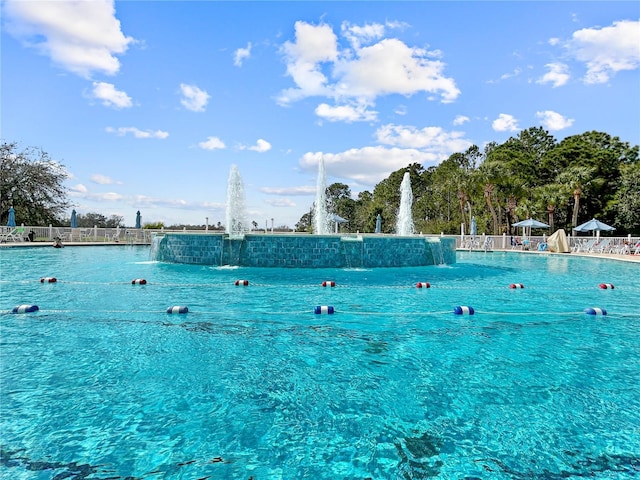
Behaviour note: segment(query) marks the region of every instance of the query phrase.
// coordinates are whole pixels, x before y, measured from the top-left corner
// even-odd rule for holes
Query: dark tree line
[[[373,232],[375,228],[376,216],[381,214],[383,233],[393,233],[400,200],[400,184],[406,170],[410,173],[414,202],[412,209],[416,232],[458,234],[461,224],[470,225],[472,216],[476,218],[479,233],[498,234],[511,231],[512,223],[531,217],[550,224],[553,230],[562,228],[569,232],[571,228],[594,217],[616,227],[616,234],[640,234],[640,171],[639,148],[605,133],[593,131],[568,137],[559,142],[543,128],[535,127],[522,131],[502,144],[490,143],[483,150],[474,145],[464,152],[454,153],[438,166],[426,168],[419,164],[412,164],[395,172],[375,186],[373,193],[366,191],[353,200],[349,187],[343,184],[333,184],[326,189],[331,211],[350,220],[341,228],[345,231]],[[311,211],[301,218],[295,229],[311,231]]]

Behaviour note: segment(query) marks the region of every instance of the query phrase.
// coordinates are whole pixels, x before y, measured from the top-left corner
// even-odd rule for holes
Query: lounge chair
[[[591,248],[590,253],[610,253],[612,247],[610,246],[611,240],[612,239],[607,238],[600,241],[602,242],[597,243]]]
[[[581,242],[576,243],[572,249],[572,252],[577,253],[586,253],[591,251],[597,240],[596,238],[583,242],[579,243]]]
[[[0,236],[0,242],[6,243],[7,242],[23,242],[27,236],[26,232],[24,227],[17,227],[1,235]]]

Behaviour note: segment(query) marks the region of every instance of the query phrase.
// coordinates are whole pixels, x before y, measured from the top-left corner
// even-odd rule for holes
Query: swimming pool
[[[508,253],[459,252],[456,265],[372,270],[221,268],[148,262],[147,247],[104,247],[1,249],[0,388],[1,477],[15,479],[87,478],[108,479],[259,479],[578,478],[624,478],[640,474],[640,282],[639,265],[596,259]],[[38,304],[38,313],[5,314],[18,304]],[[473,306],[476,315],[453,315],[455,306]],[[188,314],[166,314],[167,307],[188,305]],[[608,316],[585,315],[587,307],[607,309]],[[313,314],[316,306],[334,306],[335,314]],[[131,285],[135,278],[146,278],[147,285]],[[42,277],[57,277],[56,283],[40,282]],[[615,284],[615,289],[600,289],[599,283]],[[416,288],[417,282],[429,282],[431,288]],[[518,282],[524,289],[508,288]]]

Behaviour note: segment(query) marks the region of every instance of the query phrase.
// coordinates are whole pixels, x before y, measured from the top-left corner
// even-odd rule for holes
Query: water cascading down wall
[[[422,266],[456,263],[455,239],[441,237],[361,235],[347,236],[333,235],[249,234],[241,236],[231,236],[227,234],[208,234],[166,233],[154,235],[150,254],[151,260],[173,263],[224,266],[306,268],[365,268]]]

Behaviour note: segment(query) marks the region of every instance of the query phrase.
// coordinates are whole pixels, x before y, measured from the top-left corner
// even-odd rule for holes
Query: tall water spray
[[[318,170],[315,206],[313,217],[314,227],[314,234],[323,235],[329,234],[329,221],[327,208],[326,187],[326,176],[324,163],[324,159],[322,156],[319,161]]]
[[[413,197],[409,172],[405,172],[400,188],[401,197],[399,210],[397,218],[396,229],[396,234],[402,236],[408,236],[414,234],[414,226],[412,216],[412,211]]]
[[[242,235],[248,231],[248,224],[246,219],[245,198],[244,186],[238,169],[236,165],[232,165],[229,174],[227,189],[226,227],[226,233],[232,236],[237,235]]]

